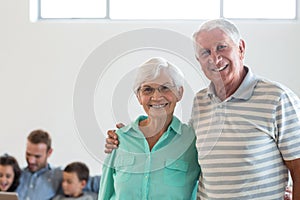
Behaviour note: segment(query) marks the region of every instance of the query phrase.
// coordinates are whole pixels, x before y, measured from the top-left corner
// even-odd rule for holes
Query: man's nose
[[[31,163],[35,163],[35,160],[37,160],[33,157],[29,156],[28,158],[28,162]]]
[[[209,63],[212,64],[217,64],[222,60],[222,56],[216,53],[211,53],[209,60]]]

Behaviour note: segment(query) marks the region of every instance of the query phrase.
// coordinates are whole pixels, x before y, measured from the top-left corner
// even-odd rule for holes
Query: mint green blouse
[[[159,199],[168,200],[195,200],[197,191],[198,180],[200,172],[200,168],[198,164],[197,153],[195,145],[195,136],[193,128],[187,125],[182,123],[174,116],[171,123],[166,131],[150,151],[147,141],[143,134],[139,129],[138,125],[140,121],[148,118],[141,115],[138,119],[129,125],[122,128],[117,131],[119,142],[119,148],[115,150],[108,156],[103,164],[102,174],[98,200],[135,200],[155,200]]]

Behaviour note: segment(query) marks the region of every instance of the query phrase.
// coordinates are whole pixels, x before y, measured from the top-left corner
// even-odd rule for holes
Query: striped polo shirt
[[[197,138],[196,144],[198,152],[198,158],[202,171],[199,182],[198,198],[211,200],[216,199],[228,200],[263,199],[283,199],[285,188],[288,182],[288,171],[283,160],[291,160],[300,158],[300,124],[299,120],[300,112],[300,102],[298,98],[292,91],[280,84],[255,76],[249,68],[245,67],[247,74],[237,91],[223,102],[215,95],[212,83],[209,87],[198,92],[194,100],[191,122],[195,130]]]

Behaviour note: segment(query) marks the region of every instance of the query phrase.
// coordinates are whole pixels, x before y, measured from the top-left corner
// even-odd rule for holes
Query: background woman
[[[2,155],[4,156],[0,156],[0,191],[13,192],[15,191],[19,184],[19,180],[21,175],[21,170],[16,159],[14,157],[7,154]]]

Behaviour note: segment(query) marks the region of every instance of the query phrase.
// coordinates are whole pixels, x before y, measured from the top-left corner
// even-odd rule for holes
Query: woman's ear
[[[140,105],[142,105],[141,98],[138,92],[136,95],[136,96],[138,100]]]
[[[178,103],[182,98],[184,90],[182,86],[180,86],[178,90],[177,101]]]

